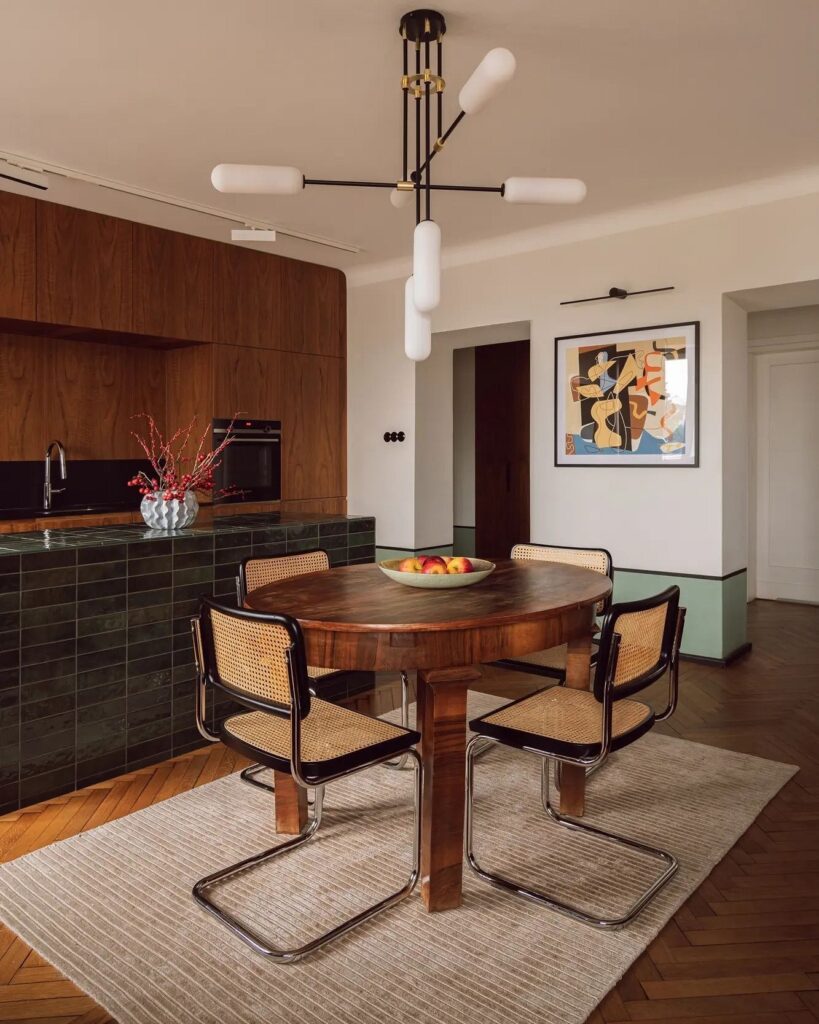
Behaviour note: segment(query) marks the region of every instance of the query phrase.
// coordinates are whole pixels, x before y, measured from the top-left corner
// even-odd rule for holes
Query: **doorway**
[[[475,554],[480,557],[508,557],[512,544],[529,539],[530,487],[529,455],[530,425],[530,344],[527,340],[480,346],[475,349]]]
[[[819,392],[819,349],[765,352],[755,357],[757,427],[756,437],[756,597],[819,603],[819,464],[814,445],[817,396]]]
[[[748,597],[819,604],[819,468],[814,441],[817,397],[819,393],[819,279],[727,293],[729,298],[746,314],[745,342],[748,358]]]

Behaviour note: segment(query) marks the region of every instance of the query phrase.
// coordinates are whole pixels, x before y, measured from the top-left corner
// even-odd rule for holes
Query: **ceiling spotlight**
[[[49,186],[49,180],[46,174],[33,170],[9,163],[5,161],[0,161],[0,178],[4,179],[40,190],[47,190]]]
[[[272,229],[246,228],[241,229],[231,229],[231,237],[232,241],[260,242],[275,242],[277,235],[276,231]]]
[[[400,174],[394,181],[350,180],[305,177],[296,167],[221,164],[213,170],[212,181],[215,188],[223,192],[295,195],[308,185],[387,189],[392,207],[399,208],[414,200],[416,223],[413,247],[413,276],[408,280],[405,292],[405,351],[410,358],[422,359],[429,355],[431,331],[429,314],[440,302],[441,232],[431,215],[432,192],[491,193],[510,203],[578,203],[586,196],[586,185],[577,179],[549,178],[509,178],[499,185],[433,184],[430,169],[433,159],[442,151],[452,133],[465,117],[479,113],[516,74],[516,58],[506,47],[491,48],[458,93],[459,112],[444,130],[444,95],[447,85],[443,75],[443,38],[447,30],[444,16],[435,10],[417,9],[403,15],[397,28],[402,41],[402,145]]]

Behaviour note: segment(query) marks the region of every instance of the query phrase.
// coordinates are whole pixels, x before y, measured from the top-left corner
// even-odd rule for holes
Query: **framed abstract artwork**
[[[555,466],[670,466],[693,467],[698,465],[698,365],[699,321],[555,338]]]

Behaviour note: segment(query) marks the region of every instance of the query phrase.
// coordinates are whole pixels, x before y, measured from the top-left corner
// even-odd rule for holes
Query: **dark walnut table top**
[[[490,627],[536,620],[594,604],[611,593],[611,582],[607,577],[587,569],[563,564],[505,559],[498,562],[495,572],[479,584],[448,590],[423,589],[405,586],[389,579],[375,564],[357,565],[294,577],[262,587],[248,595],[246,605],[253,610],[289,614],[298,619],[306,630],[317,629],[327,632],[427,632]]]

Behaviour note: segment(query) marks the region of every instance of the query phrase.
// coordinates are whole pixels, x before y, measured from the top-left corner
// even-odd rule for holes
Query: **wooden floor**
[[[779,794],[590,1018],[591,1022],[660,1021],[664,1024],[811,1024],[819,1020],[819,608],[757,601],[749,610],[753,654],[726,670],[685,663],[682,675],[680,708],[662,731],[696,741],[800,765],[800,772]],[[0,818],[0,857],[9,859],[157,802],[236,770],[246,762],[217,745]],[[112,1019],[6,929],[0,930],[0,1021],[37,1021],[41,1024],[104,1024]],[[488,671],[481,688],[504,695],[517,696],[537,684],[533,677]],[[398,686],[388,680],[375,694],[355,697],[354,706],[379,712],[395,704]]]

